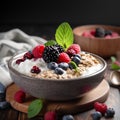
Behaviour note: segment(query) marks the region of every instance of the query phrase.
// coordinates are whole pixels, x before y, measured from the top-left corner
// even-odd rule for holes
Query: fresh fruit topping
[[[103,117],[102,116],[101,112],[97,111],[96,111],[92,113],[91,116],[93,120],[99,120]]]
[[[52,70],[55,70],[56,67],[57,69],[58,65],[56,62],[51,62],[49,63],[48,63],[47,67]]]
[[[61,54],[60,52],[58,59],[58,63],[64,62],[69,63],[71,59],[70,58],[68,54],[64,52],[62,52]]]
[[[55,112],[53,111],[49,111],[47,112],[46,112],[44,116],[44,120],[56,120],[57,118],[57,116]]]
[[[112,35],[112,31],[108,30],[105,30],[105,36],[110,35]]]
[[[78,57],[80,60],[81,58],[80,54],[76,54],[72,57]]]
[[[105,35],[105,30],[102,28],[96,28],[95,37],[104,37]]]
[[[36,73],[37,74],[41,72],[40,68],[36,66],[33,66],[31,70],[31,73]]]
[[[72,49],[75,53],[76,54],[80,53],[81,49],[79,45],[77,44],[72,44],[67,50],[68,54]]]
[[[59,46],[54,45],[52,46],[46,46],[43,53],[43,58],[46,63],[53,62],[57,62],[59,55],[61,52],[62,51],[61,48],[57,47]]]
[[[111,58],[112,63],[111,64],[111,69],[115,70],[119,70],[120,68],[120,63],[113,55]]]
[[[80,63],[80,58],[75,56],[71,59],[71,60],[77,64],[75,65],[79,65]]]
[[[24,54],[24,59],[32,59],[33,57],[33,55],[31,51],[29,51]]]
[[[74,69],[77,70],[77,66],[75,62],[74,61],[70,61],[69,63],[69,67],[70,69]]]
[[[4,101],[0,102],[0,109],[6,109],[10,107],[10,103],[7,102],[7,101]]]
[[[55,70],[55,73],[61,75],[65,72],[64,71],[62,68],[57,67]]]
[[[14,100],[20,103],[23,103],[25,100],[26,95],[24,91],[20,90],[16,92],[14,96]]]
[[[33,48],[32,53],[35,59],[36,58],[41,58],[42,57],[45,46],[43,45],[39,45]]]
[[[115,32],[114,33],[113,31],[111,36],[114,38],[119,37],[119,34]]]
[[[20,63],[25,61],[25,59],[23,58],[18,59],[16,60],[16,64],[18,64],[19,66]]]
[[[94,38],[95,32],[93,36],[92,33],[88,31],[86,31],[82,33],[82,36],[85,37],[90,38]]]
[[[74,120],[74,117],[71,115],[64,115],[62,118],[62,120]]]
[[[107,118],[111,118],[114,117],[115,113],[115,110],[112,108],[108,108],[105,114],[106,119]]]
[[[73,32],[71,27],[67,22],[63,22],[65,23],[60,24],[56,31],[55,36],[55,38],[58,44],[60,45],[65,49],[67,49],[72,43],[73,45]]]
[[[65,62],[62,62],[58,64],[58,67],[62,68],[63,70],[67,70],[69,68],[69,64]]]
[[[107,105],[103,103],[97,102],[95,102],[94,105],[95,110],[101,112],[102,114],[106,114],[105,113],[107,109]]]

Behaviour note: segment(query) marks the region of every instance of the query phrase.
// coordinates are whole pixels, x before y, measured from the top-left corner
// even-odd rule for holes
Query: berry
[[[99,112],[97,111],[93,113],[92,112],[91,116],[93,120],[100,120],[102,116],[103,115]]]
[[[55,62],[57,62],[59,55],[60,51],[59,53],[58,46],[57,48],[54,44],[53,46],[46,46],[43,53],[43,58],[46,63]]]
[[[56,62],[51,62],[49,63],[48,63],[47,67],[52,70],[55,70],[56,67],[57,69],[58,65]]]
[[[92,33],[88,31],[83,32],[82,35],[83,37],[94,38],[94,35],[92,35]],[[95,34],[95,33],[94,34]]]
[[[70,58],[68,54],[64,52],[62,52],[61,54],[60,52],[58,59],[58,63],[64,62],[69,63],[71,59]]]
[[[24,59],[32,59],[33,57],[33,55],[31,51],[27,52],[24,54]]]
[[[105,117],[108,118],[114,117],[115,113],[114,109],[112,108],[108,108],[105,114]]]
[[[96,28],[95,37],[104,37],[105,35],[105,30],[102,28]]]
[[[37,74],[41,72],[41,71],[37,66],[33,66],[31,70],[31,73],[36,73]]]
[[[76,54],[72,57],[78,57],[80,60],[81,58],[80,54]]]
[[[63,70],[67,70],[69,68],[69,64],[65,62],[62,62],[58,64],[58,67],[62,68]]]
[[[10,105],[7,101],[3,101],[1,102],[0,103],[0,109],[6,109],[10,107]]]
[[[25,61],[25,59],[23,58],[18,59],[16,60],[16,64],[18,64],[19,66],[20,63]]]
[[[57,67],[55,70],[55,73],[61,75],[65,72],[64,71],[62,68]]]
[[[68,54],[70,50],[73,50],[75,53],[76,54],[80,53],[81,49],[79,45],[77,44],[72,44],[67,50]]]
[[[110,35],[112,35],[112,31],[108,30],[105,30],[105,36]]]
[[[44,116],[44,120],[56,120],[57,116],[55,112],[53,111],[50,111],[46,112]]]
[[[71,115],[64,115],[62,118],[62,120],[74,120],[74,117]]]
[[[34,47],[32,51],[32,53],[35,59],[36,58],[41,58],[43,54],[45,46],[43,45],[39,45],[35,47]]]
[[[118,37],[120,35],[118,33],[114,32],[113,31],[111,36],[114,38]]]
[[[71,57],[77,53],[72,49],[68,49],[70,50],[67,50],[67,54]]]
[[[16,92],[14,96],[14,100],[20,103],[23,103],[25,100],[26,95],[24,91],[20,90]]]
[[[106,114],[105,113],[107,109],[107,105],[103,103],[97,102],[95,102],[94,105],[95,110],[101,112],[102,114]]]
[[[73,57],[71,60],[76,63],[76,65],[80,64],[80,59],[77,57]]]

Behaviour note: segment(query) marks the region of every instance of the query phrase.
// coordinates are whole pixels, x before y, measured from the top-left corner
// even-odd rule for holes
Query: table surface
[[[106,118],[102,117],[101,120],[120,120],[120,86],[119,88],[115,88],[110,86],[110,90],[109,95],[106,101],[105,100],[105,104],[108,104],[106,105],[115,109],[115,114],[114,118],[108,119],[104,119]],[[20,112],[16,110],[11,107],[8,109],[4,110],[0,110],[0,120],[30,120],[27,118],[27,114]],[[74,116],[75,120],[92,120],[91,115],[91,113],[95,111],[94,109],[90,109],[90,110],[80,113],[75,114]],[[105,75],[105,79],[108,80],[109,80],[110,70],[109,71],[110,58],[106,58],[105,60],[106,60],[108,64],[108,68]],[[37,117],[30,119],[33,120],[43,120],[43,117],[39,116],[35,116]],[[119,56],[115,56],[118,57],[120,58],[120,54]],[[60,119],[62,118],[57,118]]]

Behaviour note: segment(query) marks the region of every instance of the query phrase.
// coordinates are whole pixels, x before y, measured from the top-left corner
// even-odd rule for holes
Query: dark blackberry
[[[64,51],[63,47],[58,44],[54,45],[54,47],[56,47],[58,49],[59,53],[64,52]]]
[[[112,31],[108,30],[105,30],[105,36],[108,35],[112,35]]]
[[[58,49],[55,45],[51,46],[46,46],[43,53],[43,57],[44,61],[48,63],[51,62],[57,62],[59,54],[60,53]]]
[[[105,35],[105,30],[102,28],[96,28],[95,37],[104,37]]]

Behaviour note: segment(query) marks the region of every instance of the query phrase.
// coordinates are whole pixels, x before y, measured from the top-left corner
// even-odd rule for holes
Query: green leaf
[[[111,65],[111,69],[115,70],[119,70],[120,69],[120,65],[119,67],[117,64],[112,63]]]
[[[55,40],[50,40],[48,41],[43,45],[47,46],[51,46],[57,44]]]
[[[43,100],[39,99],[37,99],[32,102],[31,103],[28,108],[28,118],[32,118],[39,114],[39,113],[41,110],[43,106]]]
[[[78,69],[76,68],[78,68],[75,62],[74,61],[70,61],[69,65],[70,64],[71,64],[74,70],[75,68],[76,72]]]
[[[55,34],[55,38],[58,44],[60,45],[65,49],[67,49],[72,43],[73,45],[73,32],[71,27],[67,22],[63,22],[65,23],[60,24],[57,29]]]
[[[111,58],[112,62],[115,62],[116,60],[116,59],[113,55]]]

